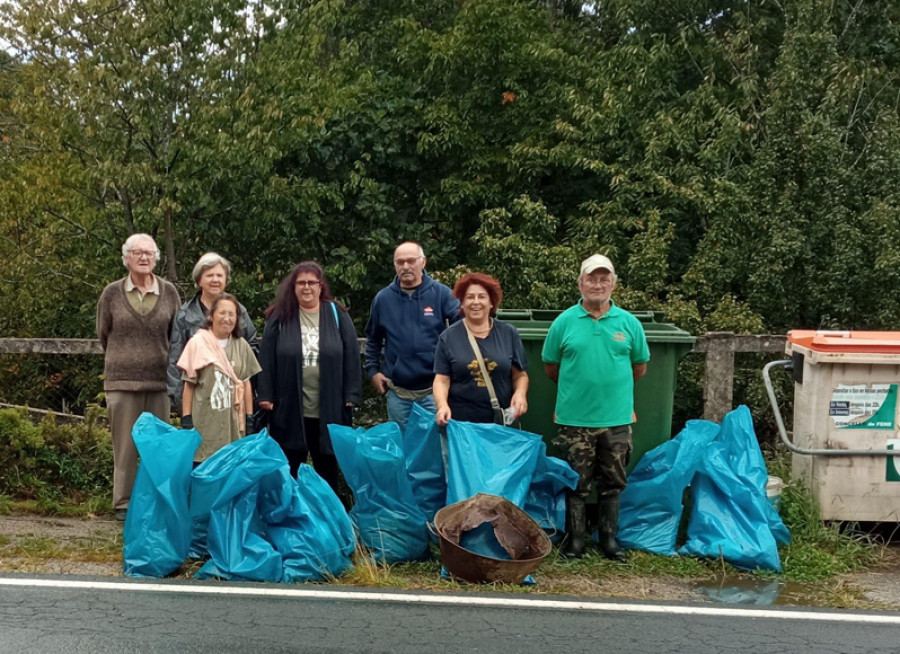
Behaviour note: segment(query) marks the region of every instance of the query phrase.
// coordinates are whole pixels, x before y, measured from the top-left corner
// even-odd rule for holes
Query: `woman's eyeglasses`
[[[294,286],[303,287],[314,287],[319,285],[321,283],[318,281],[296,281]]]

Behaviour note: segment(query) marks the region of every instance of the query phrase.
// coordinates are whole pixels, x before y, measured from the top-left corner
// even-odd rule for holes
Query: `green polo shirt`
[[[636,317],[612,303],[609,311],[597,320],[578,303],[558,316],[549,329],[542,352],[542,358],[545,363],[560,365],[556,409],[556,422],[562,425],[600,428],[631,424],[633,420],[634,395],[633,365],[649,362],[649,350],[643,327]]]

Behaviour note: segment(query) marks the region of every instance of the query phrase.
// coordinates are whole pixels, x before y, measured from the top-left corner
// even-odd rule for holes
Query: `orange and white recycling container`
[[[805,482],[819,505],[822,520],[900,522],[900,416],[898,412],[898,388],[900,384],[900,332],[828,331],[794,330],[789,333],[786,351],[792,358],[795,383],[792,468],[794,478]],[[899,452],[896,458],[889,453],[895,449]]]

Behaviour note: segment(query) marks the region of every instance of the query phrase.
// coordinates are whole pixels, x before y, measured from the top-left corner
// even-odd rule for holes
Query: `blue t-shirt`
[[[476,356],[469,342],[464,323],[460,321],[447,328],[440,336],[435,354],[434,373],[450,376],[448,401],[454,420],[483,423],[493,423],[494,419],[489,393],[483,380]],[[519,332],[511,325],[495,320],[490,333],[484,338],[476,338],[500,404],[502,408],[509,407],[513,393],[512,378],[512,366],[524,372],[527,368],[527,359]]]

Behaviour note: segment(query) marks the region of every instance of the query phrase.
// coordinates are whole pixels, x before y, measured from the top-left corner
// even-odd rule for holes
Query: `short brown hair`
[[[470,286],[476,284],[485,288],[489,297],[491,304],[490,315],[495,316],[498,308],[503,297],[503,292],[499,281],[493,277],[485,273],[479,272],[473,272],[465,275],[456,282],[453,288],[453,294],[461,303]]]

